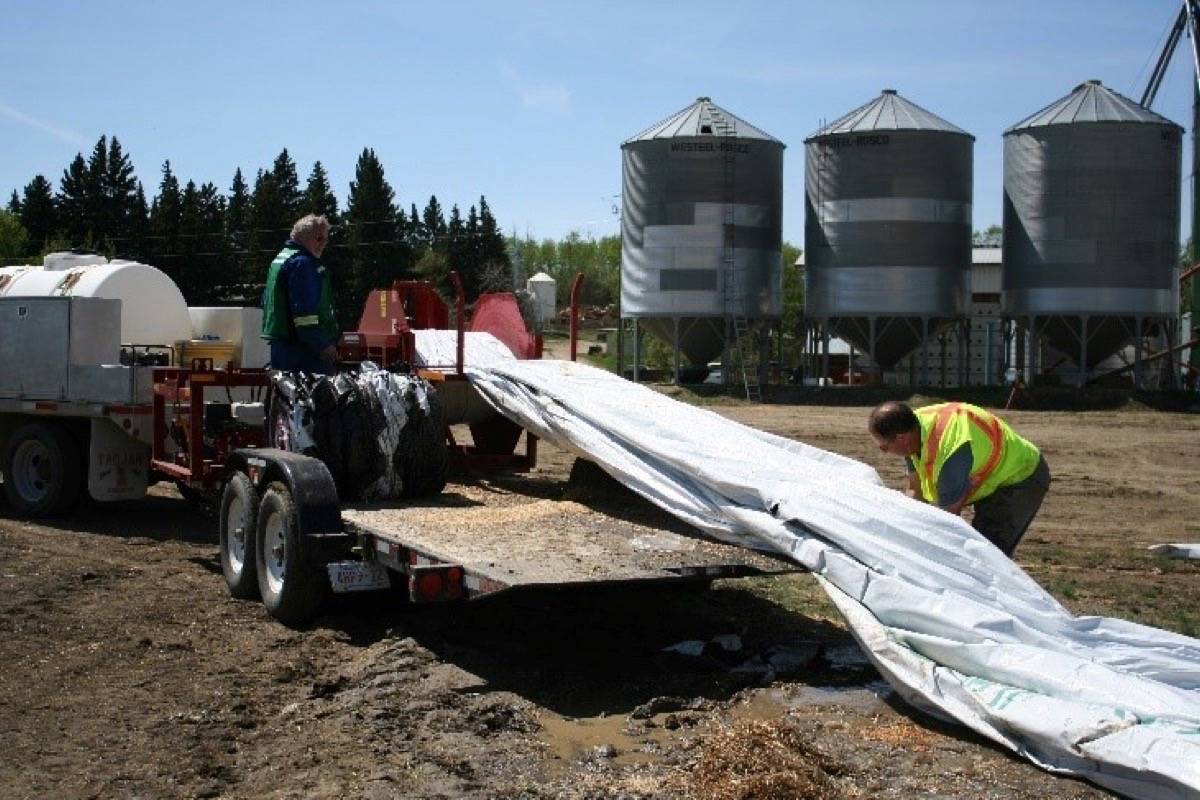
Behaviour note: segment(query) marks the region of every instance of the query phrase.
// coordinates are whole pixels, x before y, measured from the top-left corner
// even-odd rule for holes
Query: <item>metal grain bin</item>
[[[638,319],[644,329],[671,343],[678,320],[680,350],[694,363],[704,364],[723,351],[727,318],[741,317],[753,320],[780,316],[782,308],[781,232],[782,228],[782,164],[784,144],[701,96],[696,102],[622,144],[623,186],[621,293],[621,317]]]
[[[1065,96],[1004,132],[1004,177],[1003,300],[1005,313],[1026,318],[1034,333],[1084,367],[1090,368],[1120,349],[1147,318],[1169,319],[1177,313],[1178,291],[1176,273],[1180,219],[1181,127],[1095,81],[1087,81]]]
[[[873,356],[876,365],[888,369],[949,321],[966,315],[970,276],[974,137],[888,89],[876,98],[827,125],[806,141],[806,316]]]

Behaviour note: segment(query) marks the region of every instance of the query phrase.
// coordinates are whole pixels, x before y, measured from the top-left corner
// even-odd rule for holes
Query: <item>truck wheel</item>
[[[301,546],[295,506],[291,493],[283,483],[274,482],[265,490],[259,504],[256,528],[257,582],[264,605],[272,617],[289,626],[303,625],[315,617],[324,600],[326,583],[319,564],[314,564],[307,558]]]
[[[253,599],[259,595],[256,564],[256,531],[259,503],[258,491],[244,472],[235,471],[225,485],[220,498],[219,515],[219,540],[221,568],[231,595],[240,599]]]
[[[407,498],[429,497],[439,494],[445,487],[448,472],[449,454],[445,431],[444,414],[441,399],[435,391],[428,394],[429,413],[417,415],[401,430],[394,457],[394,463],[401,477],[401,496]]]
[[[3,454],[4,491],[10,505],[20,514],[33,517],[47,516],[63,513],[73,508],[80,499],[83,482],[83,457],[77,444],[62,426],[51,423],[36,422],[27,424],[14,431]]]

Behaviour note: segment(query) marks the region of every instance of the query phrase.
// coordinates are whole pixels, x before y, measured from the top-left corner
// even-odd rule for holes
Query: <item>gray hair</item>
[[[304,240],[309,241],[315,239],[320,232],[329,232],[330,224],[324,215],[309,214],[302,217],[294,223],[291,232],[291,238],[295,240]]]

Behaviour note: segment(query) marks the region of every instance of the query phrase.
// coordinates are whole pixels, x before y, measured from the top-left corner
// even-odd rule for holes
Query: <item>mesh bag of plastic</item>
[[[329,469],[342,500],[425,496],[439,492],[445,482],[447,451],[439,404],[431,385],[419,376],[380,369],[372,362],[363,362],[359,369],[330,376],[298,372],[274,372],[271,410],[268,419],[270,440],[276,447],[320,458]]]

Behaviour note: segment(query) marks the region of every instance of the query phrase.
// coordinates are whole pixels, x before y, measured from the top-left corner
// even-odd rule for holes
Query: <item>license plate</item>
[[[380,564],[357,561],[344,561],[327,564],[332,590],[339,593],[387,589],[391,584],[387,569]]]

